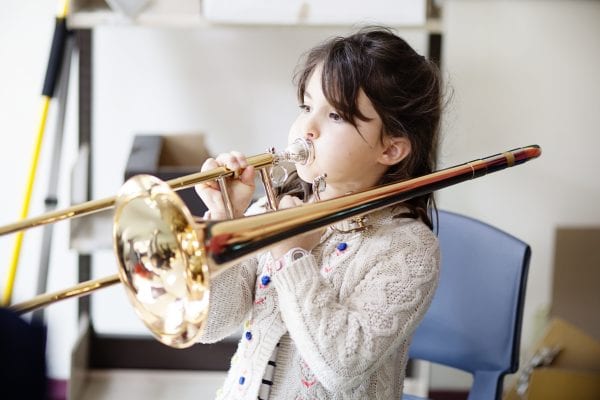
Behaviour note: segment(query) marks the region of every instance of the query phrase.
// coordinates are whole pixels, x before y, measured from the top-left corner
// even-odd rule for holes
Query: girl
[[[201,342],[214,342],[232,334],[243,324],[244,330],[220,397],[228,399],[397,399],[401,396],[410,338],[431,302],[438,279],[439,252],[428,211],[433,207],[431,195],[427,195],[402,204],[339,223],[320,231],[301,235],[277,244],[264,253],[229,269],[211,283],[209,316]],[[440,78],[437,68],[389,30],[381,28],[367,28],[347,37],[334,38],[311,50],[297,75],[300,114],[290,128],[289,142],[299,137],[312,140],[316,159],[310,164],[297,166],[297,175],[280,194],[280,208],[299,206],[301,188],[326,173],[326,188],[318,194],[322,201],[387,183],[433,172],[441,108]],[[254,169],[239,152],[231,152],[206,161],[202,170],[223,166],[242,172],[231,182],[230,193],[236,217],[242,217],[254,194]],[[215,183],[202,183],[195,188],[209,209],[208,218],[225,219],[223,201]],[[307,201],[315,201],[315,194],[307,190]]]

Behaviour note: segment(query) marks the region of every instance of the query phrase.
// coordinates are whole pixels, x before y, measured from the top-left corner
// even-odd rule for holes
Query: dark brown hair
[[[303,102],[307,84],[316,67],[322,65],[322,90],[327,100],[343,118],[356,126],[356,120],[367,120],[357,107],[357,98],[361,89],[371,101],[383,123],[381,136],[404,137],[411,142],[411,152],[405,159],[389,168],[378,184],[385,184],[424,175],[434,171],[436,162],[438,135],[442,110],[441,76],[437,67],[433,62],[420,55],[404,40],[387,28],[377,27],[366,27],[347,37],[335,37],[315,47],[306,54],[304,62],[296,72],[297,94],[299,101]],[[435,209],[432,193],[408,200],[405,204],[411,211],[412,217],[419,217],[431,227],[431,220],[428,210]]]

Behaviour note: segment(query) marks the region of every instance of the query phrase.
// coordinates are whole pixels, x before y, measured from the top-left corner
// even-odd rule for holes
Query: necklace
[[[332,230],[338,233],[346,234],[351,233],[362,232],[367,230],[371,228],[371,225],[366,224],[367,218],[366,216],[353,217],[349,222],[352,226],[348,229],[342,229],[338,228],[333,225],[330,226]]]
[[[330,226],[332,230],[338,233],[344,234],[360,232],[368,230],[370,227],[370,225],[365,224],[366,218],[365,216],[358,216],[360,217],[355,217],[350,220],[351,228],[349,229],[341,229],[337,228],[333,225]],[[312,180],[314,181],[312,183],[313,195],[316,201],[320,201],[321,199],[319,193],[325,190],[326,186],[326,182],[327,174],[325,173]],[[353,193],[351,192],[347,192],[346,195]]]

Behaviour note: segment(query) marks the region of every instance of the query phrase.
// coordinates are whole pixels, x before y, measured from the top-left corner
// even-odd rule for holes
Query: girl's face
[[[323,199],[336,197],[351,192],[357,192],[376,185],[389,166],[382,163],[381,156],[384,151],[384,145],[380,138],[382,130],[382,121],[364,92],[360,91],[357,102],[360,112],[370,120],[366,121],[357,120],[357,127],[348,121],[343,120],[334,107],[328,102],[323,93],[321,85],[321,66],[314,71],[307,84],[305,94],[299,115],[290,128],[289,139],[290,143],[300,137],[309,139],[314,143],[315,159],[310,165],[297,165],[297,170],[301,179],[310,183],[319,175],[327,173],[326,190],[319,195]]]

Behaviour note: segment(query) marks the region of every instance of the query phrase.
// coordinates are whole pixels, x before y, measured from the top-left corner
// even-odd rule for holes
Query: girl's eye
[[[309,106],[305,104],[300,104],[299,107],[302,111],[306,113],[310,112],[310,106]]]
[[[343,122],[344,120],[340,115],[334,112],[331,112],[329,115],[329,117],[333,120],[337,122]]]

